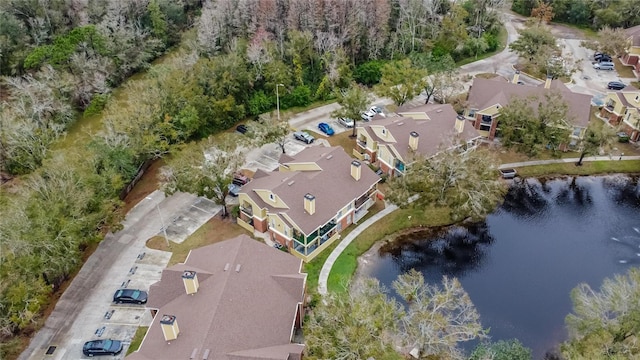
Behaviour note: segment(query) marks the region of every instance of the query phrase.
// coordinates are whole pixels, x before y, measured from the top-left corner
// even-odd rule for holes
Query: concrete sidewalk
[[[385,208],[364,222],[360,224],[344,238],[332,252],[325,262],[321,270],[318,283],[318,292],[322,295],[327,294],[327,283],[329,275],[333,265],[339,256],[350,243],[366,229],[371,225],[383,217],[397,209],[396,205],[387,204]]]

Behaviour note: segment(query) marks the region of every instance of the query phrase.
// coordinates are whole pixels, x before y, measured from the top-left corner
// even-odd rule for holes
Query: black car
[[[117,355],[121,353],[123,349],[123,345],[121,341],[117,340],[106,339],[104,340],[96,340],[85,342],[83,346],[83,355],[91,357],[95,356],[110,355]]]
[[[606,55],[605,55],[601,57],[596,61],[603,63],[601,62],[612,62],[612,58],[610,56]]]
[[[604,57],[606,58],[610,58],[611,57],[607,54],[599,52],[596,52],[594,55],[594,60],[599,61]]]
[[[119,289],[114,293],[113,300],[116,303],[120,304],[120,303],[143,304],[147,303],[147,292],[141,290],[131,289]]]
[[[618,81],[612,81],[607,84],[607,89],[620,90],[624,89],[626,86],[627,85],[623,83]]]
[[[242,134],[245,134],[248,130],[248,128],[244,125],[241,124],[236,127],[236,131]]]

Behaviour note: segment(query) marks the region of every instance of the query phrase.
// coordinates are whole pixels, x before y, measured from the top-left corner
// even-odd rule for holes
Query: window
[[[475,117],[475,116],[477,109],[470,109],[468,115],[468,117]]]
[[[607,102],[606,107],[609,108],[614,108],[616,103],[612,100],[610,98]]]
[[[340,210],[337,215],[337,216],[339,219],[342,215],[342,210]]]
[[[385,135],[386,135],[386,128],[383,128],[382,130],[382,134]]]
[[[275,201],[275,197],[274,197],[273,193],[271,193],[269,194],[269,198],[271,201]]]

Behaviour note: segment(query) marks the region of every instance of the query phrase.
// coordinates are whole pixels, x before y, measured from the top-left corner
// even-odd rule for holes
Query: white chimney
[[[183,283],[187,294],[193,294],[197,292],[199,288],[199,284],[196,272],[194,271],[184,271],[182,275]]]
[[[351,175],[357,182],[361,177],[361,164],[359,161],[355,160],[354,159],[351,163]]]
[[[163,316],[160,322],[165,339],[167,341],[175,340],[179,334],[179,330],[175,315],[164,315]]]
[[[419,135],[417,132],[413,131],[411,132],[410,133],[409,146],[412,150],[416,151],[418,147],[419,139]]]

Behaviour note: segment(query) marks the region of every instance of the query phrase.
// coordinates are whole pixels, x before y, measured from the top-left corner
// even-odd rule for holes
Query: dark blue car
[[[123,348],[123,345],[121,341],[108,339],[109,340],[95,340],[86,342],[83,346],[83,355],[91,357],[95,356],[110,355],[117,355],[121,353]]]
[[[326,123],[319,123],[318,126],[319,129],[324,133],[329,136],[333,135],[334,133],[334,131],[330,125]]]
[[[113,298],[113,302],[119,304],[123,303],[138,304],[146,304],[148,295],[145,291],[133,289],[118,289],[114,294]]]

